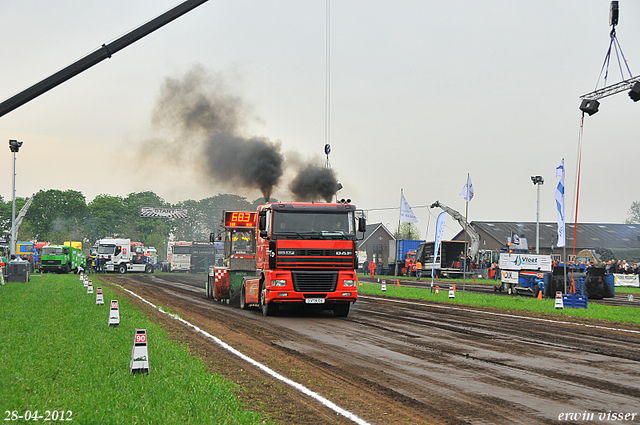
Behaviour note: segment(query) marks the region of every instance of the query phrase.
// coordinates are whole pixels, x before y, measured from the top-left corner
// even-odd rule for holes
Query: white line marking
[[[318,401],[325,406],[358,424],[363,425],[370,425],[370,424],[352,413],[341,408],[334,403],[300,384],[285,377],[279,374],[268,367],[256,361],[240,352],[218,338],[214,336],[174,314],[166,312],[162,308],[158,307],[135,293],[119,285],[110,283],[129,293],[159,311],[190,327],[196,331],[211,339],[219,345],[240,358],[262,370],[273,377],[291,386]]]
[[[382,300],[396,303],[405,304],[416,305],[435,308],[455,310],[505,317],[522,319],[561,324],[571,325],[604,330],[608,330],[622,332],[640,334],[640,331],[612,328],[578,323],[531,317],[512,315],[504,313],[500,313],[456,307],[432,304],[404,301],[387,298],[371,297],[360,295],[357,297],[360,298],[374,300]]]

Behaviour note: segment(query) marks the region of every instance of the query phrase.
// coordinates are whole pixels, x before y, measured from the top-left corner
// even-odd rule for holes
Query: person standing
[[[415,264],[416,270],[416,274],[418,282],[419,281],[421,277],[422,268],[422,264],[418,259]]]
[[[374,277],[374,273],[376,265],[374,261],[370,261],[368,266],[370,273],[370,274],[372,278]]]

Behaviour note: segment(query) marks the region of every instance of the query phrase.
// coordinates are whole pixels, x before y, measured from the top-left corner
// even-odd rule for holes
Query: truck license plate
[[[325,301],[325,299],[321,298],[308,298],[304,300],[308,304],[323,304]]]

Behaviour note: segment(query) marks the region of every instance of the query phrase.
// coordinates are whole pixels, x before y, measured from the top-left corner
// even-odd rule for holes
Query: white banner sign
[[[156,218],[168,218],[172,219],[181,218],[187,218],[188,214],[186,209],[171,208],[151,207],[141,207],[140,215],[141,217]]]
[[[500,253],[500,259],[499,266],[501,270],[525,270],[546,272],[550,272],[552,269],[551,255],[520,254]]]
[[[503,283],[507,283],[518,284],[519,280],[518,271],[502,270],[501,269],[501,273],[502,277],[501,280]]]
[[[614,286],[640,287],[640,283],[639,276],[635,274],[614,274]]]

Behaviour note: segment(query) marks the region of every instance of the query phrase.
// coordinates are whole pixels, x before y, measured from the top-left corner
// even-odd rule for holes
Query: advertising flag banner
[[[472,183],[469,174],[467,182],[460,193],[460,195],[464,197],[464,198],[468,203],[472,199],[474,195],[474,191]]]
[[[415,215],[412,209],[406,200],[402,193],[401,198],[400,221],[414,223],[418,223],[419,221]]]
[[[440,244],[443,238],[445,223],[447,212],[441,212],[438,216],[436,222],[436,228],[433,258],[432,267],[432,276],[434,276],[434,271],[436,259],[438,252]]]
[[[565,247],[565,207],[564,196],[565,192],[564,179],[565,175],[564,164],[564,158],[560,165],[556,170],[556,177],[560,177],[555,193],[555,197],[557,208],[557,213],[558,227],[557,231],[558,235],[557,247]]]

